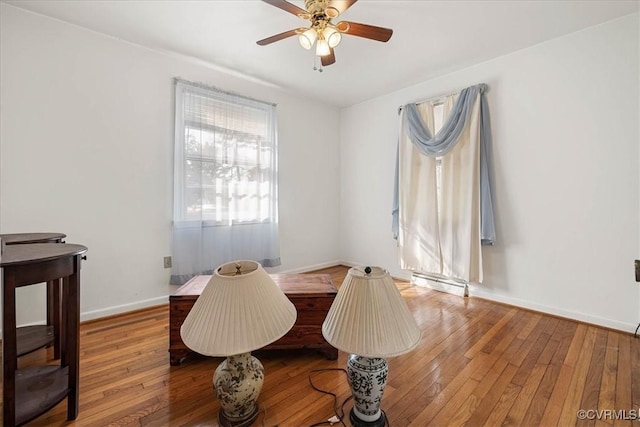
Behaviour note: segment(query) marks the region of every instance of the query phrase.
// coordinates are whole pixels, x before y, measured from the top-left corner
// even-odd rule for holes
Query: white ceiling
[[[524,48],[566,34],[638,11],[640,1],[588,0],[571,1],[559,0],[526,1],[520,0],[485,1],[404,1],[360,0],[335,21],[346,20],[391,28],[395,31],[389,43],[382,43],[346,35],[336,50],[336,63],[319,72],[313,70],[314,55],[299,46],[295,36],[264,47],[257,46],[256,41],[287,30],[303,26],[307,21],[260,1],[248,0],[223,1],[85,0],[3,0],[3,2],[151,48],[199,59],[216,68],[238,73],[338,106],[346,106],[423,81],[436,76]],[[304,1],[291,1],[303,9]]]

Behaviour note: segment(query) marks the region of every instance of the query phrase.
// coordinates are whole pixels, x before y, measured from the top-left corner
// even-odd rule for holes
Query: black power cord
[[[340,368],[327,368],[325,369],[321,369],[313,370],[309,372],[308,380],[310,385],[314,390],[324,394],[331,395],[334,401],[333,407],[335,416],[337,417],[342,426],[347,427],[343,420],[344,416],[344,406],[352,397],[351,395],[346,398],[338,408],[338,397],[335,393],[328,391],[320,389],[313,384],[312,378],[312,374],[325,372],[330,371],[339,371],[344,372],[345,376],[347,375],[346,369]],[[329,421],[325,421],[313,424],[309,427],[313,427],[325,425],[331,425],[336,424]]]
[[[334,413],[338,420],[345,427],[347,427],[343,420],[345,414],[344,407],[347,402],[353,398],[352,394],[346,398],[338,409],[337,402],[337,396],[335,393],[317,388],[312,381],[312,374],[316,373],[320,373],[328,371],[339,371],[344,372],[346,377],[348,375],[346,370],[342,368],[326,368],[324,369],[310,370],[308,378],[309,383],[314,390],[324,394],[327,394],[332,396],[334,400]],[[330,425],[336,424],[335,422],[327,421],[323,421],[311,425],[308,427],[315,427],[329,424]],[[381,408],[382,415],[384,418],[384,425],[387,427],[391,427],[385,412]]]
[[[634,336],[636,338],[638,338],[638,332],[640,329],[640,324],[639,322],[638,326],[635,331]]]

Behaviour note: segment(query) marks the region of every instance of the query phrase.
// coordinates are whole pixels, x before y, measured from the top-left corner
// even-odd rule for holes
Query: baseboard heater
[[[467,297],[469,296],[469,287],[467,283],[461,280],[449,278],[428,273],[414,272],[411,277],[411,283],[419,286],[423,286],[435,290],[451,294]]]

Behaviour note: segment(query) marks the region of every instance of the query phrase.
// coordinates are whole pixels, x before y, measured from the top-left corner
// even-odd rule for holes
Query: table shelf
[[[18,327],[16,331],[17,339],[17,356],[19,357],[46,346],[54,342],[55,338],[53,326],[43,325],[32,325],[34,326]]]
[[[16,392],[16,425],[21,425],[33,419],[52,408],[64,399],[68,394],[70,390],[68,386],[69,378],[69,371],[68,367],[64,367],[49,365],[33,367],[17,370],[15,374],[16,378],[15,382]]]

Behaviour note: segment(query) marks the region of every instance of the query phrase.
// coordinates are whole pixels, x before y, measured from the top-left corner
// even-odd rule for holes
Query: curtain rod
[[[462,90],[459,90],[454,92],[443,94],[418,101],[414,101],[413,103],[417,105],[417,104],[421,104],[426,102],[430,102],[438,100],[440,100],[449,96],[460,94]],[[479,83],[479,84],[471,86],[469,87],[480,85],[484,86],[482,92],[484,92],[488,89],[488,85],[487,85],[483,83]],[[403,107],[402,105],[398,107],[398,115],[402,111]]]
[[[174,77],[174,83],[178,83],[178,82],[196,87],[203,89],[221,93],[226,95],[230,95],[245,99],[250,101],[257,102],[268,105],[276,107],[277,104],[260,100],[255,98],[250,97],[236,93],[223,90],[216,87],[197,82],[193,82],[179,78],[180,77]]]

